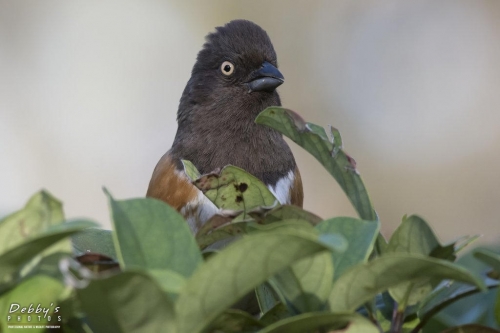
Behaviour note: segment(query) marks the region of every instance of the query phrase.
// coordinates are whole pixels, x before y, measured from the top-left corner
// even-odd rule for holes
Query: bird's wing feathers
[[[203,224],[211,217],[220,211],[198,188],[196,188],[192,183],[183,170],[178,170],[175,163],[167,152],[160,160],[154,170],[146,196],[155,198],[164,201],[182,214],[186,219],[193,233],[196,233]]]
[[[154,170],[146,196],[159,199],[167,203],[178,211],[188,203],[194,201],[198,195],[199,190],[193,185],[185,175],[184,172],[179,172],[176,168],[175,162],[170,157],[168,151],[160,160]]]
[[[294,176],[293,183],[290,189],[290,192],[291,204],[302,208],[303,206],[303,201],[304,197],[303,188],[301,177],[298,167],[296,167],[294,172]]]
[[[290,204],[302,207],[303,201],[303,191],[301,178],[300,173],[296,166],[295,169],[290,171],[283,177],[277,181],[277,183],[273,186],[268,185],[269,189],[280,203],[281,204]]]

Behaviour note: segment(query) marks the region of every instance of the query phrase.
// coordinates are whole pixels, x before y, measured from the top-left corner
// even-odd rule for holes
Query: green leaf
[[[267,224],[278,221],[289,220],[298,220],[307,222],[312,225],[316,225],[320,223],[322,219],[316,215],[299,207],[292,205],[282,205],[277,207],[266,213],[264,217],[261,218],[263,224]],[[259,220],[258,218],[255,219]]]
[[[324,310],[327,301],[332,287],[334,270],[331,258],[330,253],[322,253],[305,258],[280,272],[269,280],[277,288],[276,290],[283,296],[293,313],[301,313],[319,311]]]
[[[266,313],[278,304],[280,300],[278,296],[274,291],[272,287],[266,282],[256,287],[255,290],[257,300],[260,309],[262,313]]]
[[[186,174],[190,179],[192,181],[193,181],[199,178],[201,175],[200,173],[194,165],[190,161],[186,160],[181,160],[182,164],[183,164],[184,170]]]
[[[263,327],[264,325],[246,312],[239,310],[233,310],[231,309],[224,312],[215,320],[207,331],[210,332],[238,333],[243,332],[254,332]]]
[[[334,284],[329,299],[331,311],[335,312],[348,311],[352,311],[379,293],[403,283],[418,281],[423,281],[423,279],[434,280],[450,279],[475,285],[484,291],[485,285],[479,278],[463,268],[457,265],[444,260],[427,257],[421,255],[397,253],[398,254],[386,254],[366,263],[355,266],[344,273]]]
[[[39,233],[52,226],[62,223],[64,219],[61,202],[59,201],[46,191],[40,191],[31,197],[24,208],[6,217],[0,221],[0,254],[6,252],[22,243],[27,239]],[[72,249],[68,246],[68,252]]]
[[[444,309],[437,313],[429,322],[426,326],[434,322],[439,321],[447,324],[447,327],[459,326],[471,323],[475,323],[487,326],[494,327],[495,322],[493,305],[495,301],[497,290],[490,289],[486,292],[476,293],[447,305]],[[473,252],[468,252],[458,258],[456,263],[475,273],[485,280],[487,266],[478,260],[473,256]],[[486,278],[486,282],[489,288],[490,284]]]
[[[270,325],[278,321],[283,319],[288,318],[291,316],[286,307],[283,303],[279,302],[278,301],[273,307],[263,314],[261,318],[258,320],[261,322],[266,326]]]
[[[380,224],[378,221],[366,221],[349,217],[336,217],[319,223],[315,228],[322,234],[341,234],[347,241],[348,246],[345,252],[341,253],[337,252],[332,252],[331,257],[334,267],[334,280],[336,280],[349,268],[359,263],[366,262],[373,248],[379,232]]]
[[[431,228],[420,216],[412,215],[409,217],[404,216],[401,224],[393,234],[389,241],[388,245],[387,252],[398,253],[413,253],[417,254],[428,255],[436,248],[440,245],[438,240]]]
[[[223,226],[218,228],[207,234],[197,234],[196,239],[198,245],[201,250],[203,250],[209,246],[217,242],[237,236],[249,233],[249,224],[255,222],[237,222],[235,223],[229,223]]]
[[[488,249],[478,249],[474,251],[474,257],[478,259],[489,266],[493,269],[497,276],[500,274],[500,254],[499,254]],[[496,297],[494,314],[497,324],[500,325],[500,290],[499,290]]]
[[[478,259],[489,266],[495,270],[495,271],[500,273],[500,254],[499,254],[487,249],[479,249],[474,251],[474,257]]]
[[[327,332],[337,332],[337,331],[345,333],[379,333],[377,327],[367,319],[360,315],[356,314],[342,314],[326,313],[308,313],[281,320],[267,327],[258,333],[300,333]]]
[[[43,275],[36,275],[25,280],[3,295],[0,299],[0,312],[2,315],[0,319],[0,328],[7,329],[7,325],[17,325],[21,324],[37,326],[41,327],[29,329],[29,332],[45,332],[45,325],[60,325],[62,324],[58,317],[61,311],[57,307],[64,293],[64,286],[56,279]],[[49,309],[46,315],[41,310],[36,314],[38,304],[40,308]],[[23,308],[27,308],[23,312],[21,313]],[[18,315],[22,321],[18,321]],[[12,317],[9,321],[8,315]],[[18,329],[12,331],[23,331]],[[12,312],[9,310],[17,310]]]
[[[198,269],[187,282],[179,297],[176,306],[180,332],[193,333],[200,332],[205,328],[222,312],[267,279],[291,264],[301,259],[329,249],[318,241],[316,235],[304,231],[288,232],[275,232],[261,233],[244,237],[240,240],[229,245],[202,265]]]
[[[494,311],[495,317],[495,319],[498,325],[500,326],[500,289],[497,293],[497,297],[496,299]]]
[[[450,328],[443,331],[440,333],[500,333],[500,331],[492,328],[477,324],[470,324],[466,325],[455,327]]]
[[[401,253],[418,254],[427,256],[434,250],[440,247],[439,241],[430,227],[423,219],[415,215],[409,217],[404,216],[401,224],[393,234],[389,241],[386,253]],[[422,279],[409,281],[389,289],[389,292],[396,302],[400,303],[405,302],[406,305],[414,305],[423,300],[433,289],[433,285],[427,277],[423,277]]]
[[[36,275],[44,275],[63,281],[63,276],[58,266],[61,259],[70,257],[67,253],[62,252],[57,252],[43,257],[33,266],[29,265],[27,266],[31,266],[27,269],[22,269],[19,278],[24,279],[29,278]],[[19,282],[18,280],[13,282]]]
[[[166,292],[172,300],[175,300],[183,287],[185,285],[186,281],[185,277],[173,271],[169,270],[151,269],[146,272],[155,279],[158,284],[162,289],[162,290]]]
[[[94,332],[176,332],[173,304],[169,300],[152,278],[142,273],[136,272],[124,272],[104,279],[92,280],[85,289],[77,289],[77,296],[80,301],[82,309],[86,314],[91,327]]]
[[[260,113],[256,119],[255,122],[272,128],[283,134],[305,149],[317,159],[337,181],[346,194],[361,218],[369,221],[378,220],[365,187],[361,178],[356,169],[356,165],[353,159],[342,150],[340,139],[340,135],[335,129],[331,129],[334,139],[337,138],[337,142],[332,143],[333,140],[328,138],[323,128],[313,124],[307,123],[297,114],[290,110],[279,107],[269,107]]]
[[[265,185],[259,179],[240,168],[230,165],[224,167],[219,174],[214,173],[203,175],[192,183],[197,187],[218,207],[224,210],[248,212],[253,209],[263,206],[268,207],[276,204],[277,200]],[[244,214],[243,219],[247,218]]]
[[[448,245],[441,245],[437,237],[427,222],[416,214],[409,217],[405,215],[400,226],[396,230],[393,234],[389,242],[386,252],[399,253],[414,253],[426,255],[437,258],[451,261],[455,261],[456,257],[456,253],[478,238],[478,236],[470,236],[464,237]]]
[[[26,239],[12,248],[0,255],[0,281],[7,275],[12,273],[21,268],[21,266],[40,253],[57,242],[65,238],[86,228],[97,226],[92,222],[83,220],[81,221],[73,221],[52,226],[39,233],[32,237]]]
[[[255,220],[251,219],[246,221],[236,222],[227,217],[216,215],[209,220],[199,231],[196,236],[197,243],[202,250],[216,242],[233,237],[260,231],[266,231],[286,228],[299,229],[312,229],[312,225],[319,222],[320,218],[313,214],[294,206],[284,205],[276,208],[261,216],[255,216],[253,212],[250,212],[249,215],[254,216]]]
[[[421,326],[423,326],[436,314],[451,304],[468,296],[476,294],[482,291],[477,287],[453,281],[443,283],[439,286],[422,302],[418,305],[418,315],[421,320]],[[498,281],[485,277],[485,284],[488,289],[497,288],[499,283]]]
[[[396,229],[389,242],[386,253],[404,253],[426,255],[453,261],[456,258],[455,253],[455,243],[443,247],[439,242],[435,234],[425,220],[418,216],[413,215],[409,217],[404,216],[401,225]],[[435,282],[424,277],[422,279],[404,283],[389,289],[390,295],[399,303],[404,302],[408,305],[414,305],[422,301],[431,293],[435,286]]]
[[[112,232],[110,230],[106,230],[98,228],[89,228],[71,237],[73,248],[76,255],[82,255],[89,252],[94,253],[102,254],[115,260],[117,260],[117,257],[113,242]]]
[[[111,209],[113,226],[114,230],[113,235],[118,258],[122,268],[166,269],[174,271],[188,278],[202,261],[202,256],[187,224],[183,218],[177,211],[161,201],[150,198],[142,198],[126,200],[115,200],[108,194]]]

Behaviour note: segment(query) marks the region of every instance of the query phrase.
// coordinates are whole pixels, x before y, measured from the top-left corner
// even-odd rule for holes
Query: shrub
[[[425,220],[415,215],[403,217],[401,224],[387,242],[379,233],[380,223],[352,158],[344,152],[339,132],[331,127],[327,136],[324,128],[304,121],[290,110],[274,107],[263,110],[255,122],[274,128],[311,153],[337,181],[359,214],[359,218],[336,217],[325,220],[297,207],[277,204],[272,194],[256,178],[233,166],[224,167],[219,174],[201,175],[189,161],[184,161],[185,171],[211,201],[231,214],[213,217],[194,237],[181,215],[164,203],[150,198],[115,200],[107,191],[113,224],[113,231],[98,229],[95,223],[85,220],[65,221],[60,202],[45,191],[35,194],[23,209],[3,219],[0,224],[0,332],[6,332],[12,326],[33,326],[30,332],[43,332],[52,326],[64,332],[161,332],[184,333],[211,332],[419,332],[422,328],[427,332],[499,332],[494,329],[474,323],[452,328],[453,323],[435,319],[438,312],[465,297],[498,287],[500,271],[500,254],[486,250],[478,250],[473,255],[491,267],[489,275],[479,274],[456,263],[457,253],[477,237],[465,237],[451,244],[441,244]],[[500,295],[494,290],[496,301],[496,320],[500,322]],[[489,311],[493,310],[495,299],[480,306]],[[228,239],[233,240],[229,246],[219,246]],[[258,306],[252,309],[254,299]]]

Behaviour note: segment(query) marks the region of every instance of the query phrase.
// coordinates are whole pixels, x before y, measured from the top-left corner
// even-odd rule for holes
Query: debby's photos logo
[[[54,303],[50,303],[50,306],[44,306],[41,304],[34,304],[32,303],[27,306],[16,303],[11,303],[9,309],[7,316],[7,324],[8,328],[60,328],[60,324],[62,320],[60,313],[60,306],[54,306]]]

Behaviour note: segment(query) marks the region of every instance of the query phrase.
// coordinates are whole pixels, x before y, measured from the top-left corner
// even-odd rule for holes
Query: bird
[[[253,22],[241,19],[231,21],[225,25],[217,27],[205,37],[205,42],[198,54],[189,79],[181,96],[177,113],[177,130],[172,146],[161,158],[154,169],[148,188],[146,196],[164,201],[182,214],[185,218],[194,234],[213,216],[221,212],[194,184],[184,171],[182,160],[190,160],[202,175],[221,169],[227,165],[232,165],[243,169],[262,181],[281,204],[290,204],[303,207],[303,186],[299,170],[290,148],[280,133],[275,130],[255,123],[255,119],[260,112],[270,106],[281,106],[280,98],[276,88],[284,82],[284,77],[278,69],[276,52],[266,31]]]

